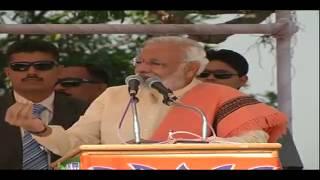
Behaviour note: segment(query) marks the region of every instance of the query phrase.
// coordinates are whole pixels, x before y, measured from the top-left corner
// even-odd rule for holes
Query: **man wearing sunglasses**
[[[248,71],[248,64],[246,60],[243,56],[238,53],[231,50],[222,49],[218,51],[214,50],[215,49],[211,49],[206,52],[209,62],[204,70],[197,78],[205,82],[214,83],[220,84],[232,87],[236,89],[240,89],[241,87],[245,85],[248,79],[247,75]]]
[[[167,88],[171,89],[181,102],[200,108],[207,116],[209,125],[220,122],[216,132],[220,139],[227,141],[252,143],[263,142],[274,142],[285,132],[287,120],[284,114],[271,107],[259,102],[252,98],[234,89],[209,83],[204,83],[196,79],[196,76],[202,72],[208,62],[204,49],[198,42],[187,38],[175,36],[153,37],[145,42],[143,47],[135,59],[135,73],[146,79],[150,77],[157,76]],[[34,136],[40,143],[58,154],[63,155],[72,149],[84,144],[120,144],[134,139],[134,134],[132,118],[132,114],[122,115],[130,98],[127,85],[110,87],[95,100],[76,124],[67,130],[56,126],[45,126],[38,120],[23,116],[28,110],[24,107],[13,106],[7,112],[8,117],[18,111],[18,116],[8,121],[11,125],[24,127],[34,132],[39,132]],[[181,131],[191,132],[201,137],[201,121],[197,113],[180,107],[168,106],[163,103],[163,96],[155,90],[143,85],[141,85],[137,94],[139,100],[137,107],[141,129],[141,138],[146,140],[166,142],[170,132]],[[187,133],[180,136],[187,139],[195,137]],[[206,140],[211,142],[217,139],[211,137]],[[119,123],[123,117],[121,129]],[[23,121],[18,118],[23,118]]]
[[[0,169],[43,169],[35,165],[26,165],[27,159],[26,154],[35,154],[39,152],[31,148],[31,144],[27,149],[27,144],[24,139],[30,133],[23,128],[18,128],[5,123],[5,119],[10,119],[13,117],[5,117],[6,112],[9,107],[14,104],[20,106],[24,106],[32,108],[35,103],[34,107],[41,107],[41,111],[37,113],[43,124],[59,125],[67,129],[82,115],[87,107],[86,103],[66,96],[60,93],[54,93],[54,87],[56,82],[61,68],[58,64],[59,54],[58,49],[52,44],[48,42],[40,40],[29,40],[27,39],[18,41],[9,46],[7,52],[7,66],[4,70],[12,85],[12,89],[5,95],[0,98],[0,140],[1,144],[0,153]],[[49,163],[60,157],[40,146],[36,144],[32,144],[36,148],[42,148],[41,154],[47,156]],[[37,157],[33,157],[32,161],[36,162]]]
[[[225,49],[217,50],[212,49],[208,49],[206,52],[209,62],[206,67],[204,71],[197,78],[205,82],[220,84],[228,86],[233,88],[238,89],[246,85],[248,78],[247,74],[249,69],[249,66],[246,59],[240,54],[234,51]],[[297,149],[290,131],[288,129],[287,132],[284,136],[280,138],[278,142],[282,144],[282,148],[281,148],[279,153],[281,162],[284,169],[303,169],[303,165]]]
[[[65,94],[82,100],[90,103],[96,99],[107,87],[108,80],[108,76],[106,72],[102,69],[94,65],[88,64],[84,64],[82,65],[75,65],[65,66],[59,76],[59,79],[55,88],[59,92],[65,93]]]

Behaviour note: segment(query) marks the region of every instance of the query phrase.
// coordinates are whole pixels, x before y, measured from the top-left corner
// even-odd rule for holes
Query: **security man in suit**
[[[9,117],[5,117],[6,112],[9,107],[16,102],[30,105],[35,104],[41,105],[43,109],[39,115],[44,124],[61,125],[66,129],[73,125],[85,111],[89,104],[84,102],[67,96],[61,93],[55,93],[54,88],[61,68],[58,64],[59,54],[57,47],[50,43],[45,41],[32,39],[24,39],[16,42],[9,46],[6,54],[7,58],[7,66],[4,71],[11,82],[12,88],[8,93],[0,97],[0,140],[1,144],[0,153],[0,169],[44,169],[32,165],[27,168],[24,167],[27,161],[36,162],[33,160],[27,160],[24,154],[36,154],[36,151],[31,150],[25,152],[23,135],[34,132],[26,132],[24,129],[12,126],[4,121]],[[48,158],[48,165],[59,158],[59,157],[39,145],[38,148],[42,149]]]

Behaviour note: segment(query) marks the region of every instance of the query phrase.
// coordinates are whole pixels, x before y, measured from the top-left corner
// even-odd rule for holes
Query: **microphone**
[[[129,75],[125,80],[125,81],[128,86],[128,90],[130,95],[130,99],[129,103],[121,120],[120,123],[121,124],[124,117],[127,112],[129,105],[131,105],[132,112],[133,116],[133,129],[134,133],[135,141],[137,144],[141,143],[140,130],[140,126],[138,118],[138,114],[136,104],[138,103],[138,99],[136,96],[140,84],[144,83],[144,79],[139,75]]]
[[[164,98],[163,103],[169,106],[172,105],[178,106],[179,107],[188,109],[196,112],[200,114],[202,122],[202,141],[205,142],[208,133],[207,132],[208,122],[206,117],[203,111],[200,109],[196,107],[184,104],[181,103],[176,101],[178,98],[174,95],[172,91],[164,86],[159,78],[160,77],[154,76],[149,78],[144,82],[148,85],[149,88],[153,88],[155,89],[164,96]],[[214,131],[213,132],[215,135]]]
[[[145,82],[149,88],[153,88],[155,89],[164,96],[163,104],[164,103],[168,105],[171,105],[174,101],[178,99],[169,88],[165,87],[161,81],[159,77],[155,76],[148,78]]]
[[[130,76],[126,77],[125,82],[128,86],[128,89],[130,96],[135,96],[137,94],[140,83],[141,85],[144,81],[143,78],[139,75],[128,75]]]

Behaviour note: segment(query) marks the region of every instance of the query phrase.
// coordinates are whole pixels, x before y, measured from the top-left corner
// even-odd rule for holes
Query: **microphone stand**
[[[206,142],[206,138],[208,133],[207,131],[208,123],[207,119],[205,115],[202,111],[202,110],[196,107],[183,104],[176,101],[177,99],[177,97],[175,96],[167,96],[163,98],[163,103],[169,105],[174,105],[180,107],[189,109],[194,111],[200,114],[202,121],[202,136],[201,140],[204,142]]]
[[[140,125],[139,123],[137,109],[136,104],[138,103],[139,99],[134,95],[132,95],[131,98],[130,102],[133,116],[133,125],[135,141],[136,144],[140,144],[141,143],[140,130]]]

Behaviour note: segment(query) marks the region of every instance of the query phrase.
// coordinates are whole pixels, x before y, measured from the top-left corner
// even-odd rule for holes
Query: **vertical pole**
[[[292,34],[289,33],[277,38],[276,43],[276,47],[277,73],[277,82],[278,100],[279,110],[283,112],[288,116],[289,120],[288,124],[288,128],[292,133],[292,105],[291,72],[291,46],[290,48],[291,38]],[[291,23],[291,20],[290,11],[276,11],[276,20],[278,23],[280,19],[288,19]],[[286,26],[286,28],[290,28],[290,26]],[[290,32],[292,31],[288,31],[286,32]]]

